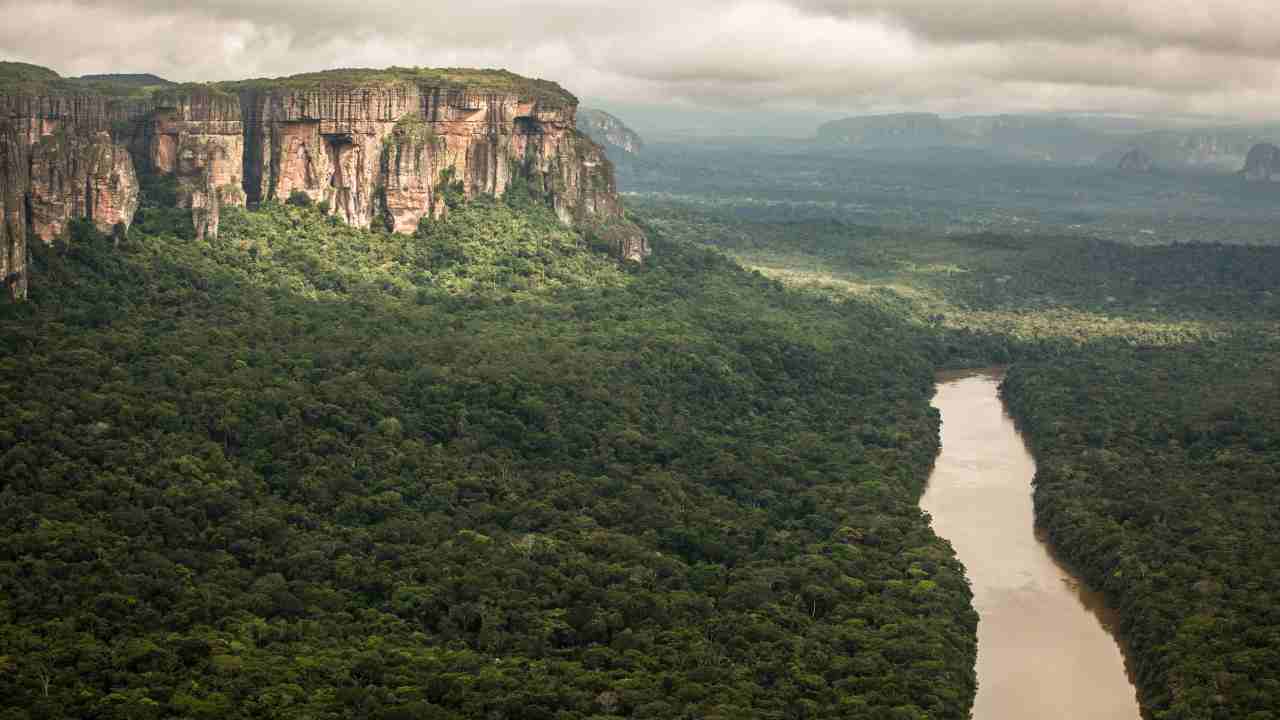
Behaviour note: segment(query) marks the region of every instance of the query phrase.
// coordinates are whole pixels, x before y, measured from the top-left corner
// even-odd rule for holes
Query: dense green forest
[[[1092,584],[1105,590],[1118,608],[1145,705],[1160,719],[1185,720],[1207,718],[1268,720],[1280,705],[1280,553],[1274,541],[1280,533],[1280,348],[1274,340],[1243,338],[1176,349],[1113,346],[1059,357],[1050,363],[1020,363],[1011,370],[1001,390],[1032,445],[1038,462],[1035,497],[1038,520],[1062,555]]]
[[[33,246],[31,301],[0,307],[0,686],[1,718],[649,718],[966,718],[974,694],[975,616],[962,569],[915,505],[937,449],[937,415],[929,406],[937,348],[916,326],[872,303],[797,293],[710,250],[671,240],[653,226],[654,258],[642,266],[621,266],[521,194],[456,208],[412,237],[350,229],[312,208],[278,205],[225,212],[219,240],[194,240],[187,213],[157,206],[155,184],[138,222],[118,248],[83,224],[52,247]]]
[[[1058,552],[1116,604],[1145,707],[1159,720],[1272,718],[1280,689],[1280,556],[1267,541],[1277,533],[1280,249],[1204,243],[1141,247],[1067,233],[941,232],[859,222],[814,206],[630,198],[655,252],[643,266],[615,262],[602,240],[567,229],[526,189],[460,206],[410,236],[352,229],[301,202],[225,212],[218,240],[198,240],[165,182],[148,177],[138,222],[119,243],[80,223],[52,247],[33,246],[31,301],[0,307],[0,709],[0,718],[158,718],[967,718],[973,697],[976,620],[962,568],[916,506],[937,449],[938,414],[929,407],[936,368],[1014,363],[1003,391],[1037,454],[1036,513]]]
[[[1280,406],[1280,343],[1275,326],[1280,313],[1280,248],[1204,243],[1141,247],[1070,235],[942,234],[824,219],[790,219],[783,213],[639,199],[633,203],[667,235],[715,248],[798,291],[819,297],[861,299],[924,330],[935,362],[952,366],[1013,362],[1003,390],[1037,457],[1036,513],[1055,550],[1115,605],[1145,709],[1161,720],[1273,718],[1280,701],[1280,554],[1272,541],[1280,531]]]

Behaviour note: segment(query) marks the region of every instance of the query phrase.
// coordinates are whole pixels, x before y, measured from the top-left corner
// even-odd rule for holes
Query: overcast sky
[[[849,111],[928,110],[953,113],[1044,110],[1197,113],[1280,120],[1280,0],[423,0],[215,0],[208,2],[145,0],[1,0],[0,58],[44,64],[66,75],[100,72],[152,72],[176,80],[207,80],[280,75],[326,68],[401,65],[504,67],[524,74],[554,79],[578,95],[600,103],[678,103],[712,107]]]

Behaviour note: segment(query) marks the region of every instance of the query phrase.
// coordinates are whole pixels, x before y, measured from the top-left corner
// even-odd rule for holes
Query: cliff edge
[[[649,252],[644,234],[624,218],[611,164],[601,147],[576,128],[577,99],[555,83],[493,70],[400,68],[336,70],[282,78],[181,85],[146,76],[100,76],[66,80],[47,68],[0,62],[0,275],[15,298],[27,294],[26,243],[31,236],[50,243],[73,218],[88,218],[103,232],[125,232],[138,206],[139,174],[168,175],[177,180],[179,204],[192,210],[197,236],[216,237],[222,208],[288,198],[300,193],[351,225],[412,233],[422,218],[446,214],[445,196],[501,195],[519,181],[545,200],[565,224],[595,233],[611,242],[620,258],[640,262]]]

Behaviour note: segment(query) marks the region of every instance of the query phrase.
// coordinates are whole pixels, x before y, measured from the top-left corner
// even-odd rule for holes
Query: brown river
[[[1098,594],[1088,591],[1054,559],[1034,529],[1031,487],[1035,464],[998,396],[999,370],[940,376],[934,403],[942,417],[942,449],[920,507],[931,515],[935,533],[951,542],[970,579],[979,616],[977,672],[979,686],[973,714],[974,720],[1140,720],[1135,688],[1127,674],[1121,649],[1109,631],[1113,617]]]

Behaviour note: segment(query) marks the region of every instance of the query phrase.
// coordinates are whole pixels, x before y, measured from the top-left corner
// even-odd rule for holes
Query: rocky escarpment
[[[278,79],[202,85],[146,84],[152,76],[110,76],[95,80],[66,80],[43,68],[0,62],[0,199],[4,220],[2,272],[15,297],[26,293],[25,244],[29,236],[49,242],[74,218],[90,218],[103,232],[125,231],[137,207],[140,172],[175,178],[180,206],[190,207],[197,236],[217,236],[222,209],[303,195],[351,225],[412,232],[422,219],[447,213],[446,197],[499,196],[518,183],[546,201],[564,223],[589,231],[612,243],[620,257],[637,262],[649,253],[644,235],[624,218],[611,166],[601,147],[576,128],[577,99],[556,85],[497,71],[404,69],[335,71]]]
[[[1247,156],[1242,173],[1246,180],[1252,182],[1280,182],[1280,147],[1269,143],[1260,143],[1251,148]]]
[[[640,135],[626,125],[622,120],[611,114],[601,110],[589,108],[580,108],[577,115],[577,127],[599,144],[609,149],[613,149],[633,155],[637,155],[643,150],[643,141]]]
[[[29,281],[26,260],[30,237],[48,242],[65,231],[72,219],[90,219],[102,232],[118,234],[126,230],[138,205],[138,183],[132,158],[126,146],[112,133],[113,123],[127,119],[130,113],[87,85],[64,80],[45,68],[15,63],[0,63],[0,218],[0,277],[12,298],[25,297]]]
[[[0,121],[0,280],[13,298],[25,297],[27,289],[26,256],[26,228],[27,206],[26,195],[29,184],[29,164],[25,138],[21,137],[13,125]]]

